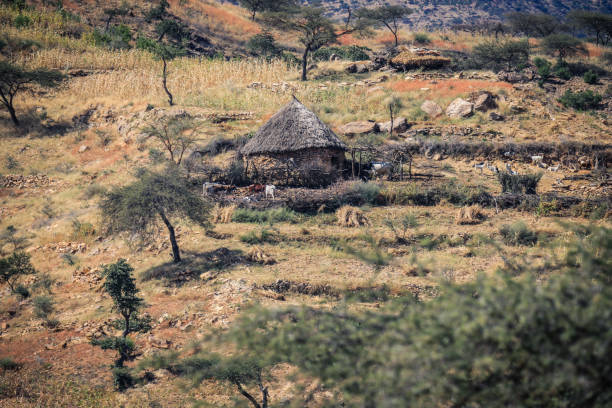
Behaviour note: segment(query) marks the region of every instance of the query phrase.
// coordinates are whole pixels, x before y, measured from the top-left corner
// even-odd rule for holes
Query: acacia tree
[[[15,126],[19,126],[20,123],[16,115],[14,104],[14,99],[17,94],[32,91],[36,86],[46,88],[52,88],[58,86],[61,82],[65,80],[65,76],[58,71],[45,69],[28,70],[6,61],[0,61],[0,99],[5,107],[8,111]]]
[[[108,233],[113,234],[125,232],[139,236],[144,239],[156,234],[160,219],[167,228],[172,249],[174,263],[181,262],[180,250],[176,239],[175,230],[171,220],[176,219],[190,220],[199,225],[208,226],[207,218],[210,206],[188,187],[187,181],[174,164],[162,173],[157,173],[141,168],[136,175],[136,181],[123,187],[117,187],[105,195],[100,205],[103,219]]]
[[[124,2],[120,7],[116,7],[108,8],[104,9],[104,13],[106,16],[105,28],[104,32],[108,32],[111,23],[114,18],[120,16],[126,16],[129,12],[129,6]]]
[[[322,47],[336,42],[339,37],[351,33],[368,34],[369,22],[364,18],[352,19],[349,18],[343,28],[337,28],[329,18],[325,16],[323,9],[318,7],[300,7],[287,10],[280,12],[275,12],[267,13],[264,19],[264,23],[270,26],[281,30],[292,31],[298,33],[299,42],[304,46],[302,61],[302,66],[301,81],[307,81],[307,67],[309,55]]]
[[[144,305],[144,300],[138,296],[139,290],[136,286],[132,274],[134,270],[123,258],[117,262],[104,267],[102,275],[105,279],[104,288],[113,301],[113,308],[122,317],[112,323],[115,328],[123,330],[122,336],[107,336],[100,339],[93,339],[91,343],[102,348],[117,351],[119,357],[114,361],[113,373],[115,385],[120,390],[124,390],[133,385],[133,379],[130,373],[124,366],[125,362],[132,361],[136,357],[134,342],[127,337],[130,333],[140,332],[145,333],[151,330],[150,318],[140,318],[137,313]]]
[[[251,19],[255,21],[256,14],[261,12],[268,11],[279,11],[286,8],[296,6],[296,0],[239,0],[240,5],[248,10],[251,14]]]
[[[560,23],[558,19],[553,16],[547,14],[539,13],[514,12],[506,15],[506,18],[510,26],[514,33],[520,33],[536,37],[544,37],[552,34],[558,31],[560,27]]]
[[[163,145],[168,152],[171,161],[178,165],[182,163],[184,154],[197,140],[194,134],[199,125],[190,116],[178,115],[177,116],[165,117],[153,125],[144,128],[143,133],[149,138],[153,138]]]
[[[5,283],[8,285],[12,293],[16,293],[18,280],[25,275],[35,274],[36,272],[30,261],[30,255],[22,251],[18,251],[5,258],[0,259],[0,282]]]
[[[541,44],[543,51],[552,56],[557,56],[560,62],[569,56],[582,55],[588,52],[582,41],[568,34],[552,34],[542,39]]]
[[[412,10],[404,6],[392,5],[386,5],[371,9],[365,8],[357,10],[357,16],[363,18],[371,20],[374,26],[385,27],[391,32],[395,40],[395,46],[398,46],[399,42],[398,34],[401,22],[408,15],[412,13]]]
[[[596,44],[607,45],[612,37],[612,15],[593,11],[583,10],[573,10],[568,15],[568,19],[576,24],[580,28],[594,34],[596,38]]]

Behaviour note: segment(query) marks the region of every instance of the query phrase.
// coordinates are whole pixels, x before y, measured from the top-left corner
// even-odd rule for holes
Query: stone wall
[[[286,178],[286,171],[292,172],[301,169],[319,169],[333,178],[339,177],[344,167],[345,156],[343,151],[339,149],[304,149],[296,152],[261,154],[248,156],[244,157],[246,167],[248,176],[253,177],[257,180],[271,182],[277,179],[282,179]],[[289,162],[291,158],[294,162]]]

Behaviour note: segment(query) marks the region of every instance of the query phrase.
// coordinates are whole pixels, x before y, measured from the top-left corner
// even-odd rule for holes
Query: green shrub
[[[596,109],[602,101],[602,96],[590,90],[580,91],[575,93],[568,89],[565,93],[558,101],[567,108],[571,107],[572,108],[581,111],[592,109]]]
[[[477,65],[482,69],[503,70],[519,69],[525,67],[529,59],[530,47],[527,40],[513,40],[497,41],[493,40],[491,41],[486,41],[475,46],[473,52],[473,58]]]
[[[365,203],[374,204],[377,200],[379,196],[382,189],[380,185],[370,182],[355,182],[351,187],[351,192],[356,193],[360,196]]]
[[[141,50],[150,51],[154,50],[157,46],[156,42],[153,40],[143,36],[138,36],[136,42],[136,48]]]
[[[549,201],[545,201],[541,200],[535,210],[535,212],[536,216],[540,217],[544,217],[549,216],[555,213],[558,209],[558,204],[556,200]]]
[[[426,33],[415,33],[414,36],[414,41],[416,44],[423,45],[431,43],[431,39],[429,37]]]
[[[531,231],[523,222],[517,222],[510,225],[503,225],[499,231],[501,235],[503,241],[506,245],[517,246],[523,245],[527,246],[531,246],[536,244],[538,238],[535,232]]]
[[[49,316],[54,310],[54,302],[52,297],[47,295],[42,295],[34,298],[33,301],[34,313],[36,317],[47,320]]]
[[[521,175],[514,175],[504,172],[500,172],[498,175],[498,181],[502,188],[502,193],[525,194],[536,194],[537,186],[542,177],[542,173]]]
[[[256,231],[250,231],[247,233],[240,236],[240,241],[250,245],[253,245],[267,243],[274,243],[277,241],[276,234],[271,231],[266,229],[263,229],[258,232]]]
[[[552,64],[547,60],[543,58],[538,57],[533,60],[535,67],[536,65],[538,75],[540,76],[539,85],[543,86],[544,82],[551,76],[551,72]]]
[[[106,187],[96,183],[95,183],[88,185],[85,189],[82,196],[86,199],[90,199],[97,196],[103,196],[107,191]]]
[[[17,370],[22,366],[9,357],[3,357],[1,358],[0,359],[0,369],[4,370],[5,371],[11,370],[12,371]]]
[[[595,84],[598,82],[599,78],[597,74],[594,71],[590,70],[586,72],[583,77],[584,82],[588,84]]]
[[[243,208],[237,208],[232,215],[232,221],[240,223],[257,223],[261,224],[266,223],[272,224],[278,222],[285,222],[296,223],[299,219],[298,214],[291,210],[285,207],[278,208],[270,209],[263,211],[261,211]]]
[[[26,286],[19,284],[21,285],[16,286],[14,292],[14,293],[18,295],[22,298],[24,299],[29,298],[31,294],[29,290]]]
[[[82,222],[75,218],[72,222],[72,233],[71,235],[72,239],[77,241],[86,239],[95,235],[96,231],[95,227],[91,223],[87,222]]]
[[[277,56],[281,53],[281,49],[279,47],[276,43],[274,37],[270,32],[264,31],[263,33],[257,34],[251,37],[247,43],[247,48],[253,53],[264,57],[269,58]]]
[[[20,14],[15,18],[14,22],[14,26],[17,28],[22,28],[30,26],[32,22],[31,18],[26,15]]]
[[[567,80],[571,79],[573,75],[568,64],[563,61],[558,61],[552,69],[553,70],[553,74],[559,78],[566,80]]]

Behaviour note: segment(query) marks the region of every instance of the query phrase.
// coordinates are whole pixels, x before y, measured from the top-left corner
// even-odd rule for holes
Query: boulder
[[[335,53],[332,53],[329,58],[329,61],[337,61],[341,60],[340,56]]]
[[[498,80],[510,83],[522,83],[529,82],[529,79],[530,80],[528,76],[520,72],[508,71],[502,71],[498,73]]]
[[[421,106],[421,110],[423,111],[429,116],[433,118],[440,116],[443,112],[443,109],[436,103],[432,101],[428,100],[426,100]]]
[[[83,153],[87,151],[88,149],[89,151],[89,146],[85,145],[81,145],[78,150],[79,153]]]
[[[506,118],[502,115],[496,112],[490,112],[489,117],[491,120],[496,121],[504,121],[505,119]]]
[[[393,124],[393,133],[395,134],[403,132],[407,130],[409,126],[406,118],[400,117],[394,119]],[[377,125],[380,131],[390,133],[391,129],[391,121],[379,123]]]
[[[356,62],[349,65],[344,69],[348,73],[366,73],[371,71],[375,69],[375,64],[370,61],[364,61],[360,62]]]
[[[497,104],[495,100],[495,96],[489,92],[484,91],[474,96],[474,109],[477,111],[485,112],[489,110],[497,107]]]
[[[339,128],[339,132],[349,137],[364,135],[371,133],[375,133],[379,131],[379,128],[377,123],[373,121],[357,121],[355,122],[351,122],[344,125]]]
[[[447,116],[454,119],[468,117],[472,115],[474,110],[474,104],[471,103],[461,98],[457,98],[447,107],[446,112]]]

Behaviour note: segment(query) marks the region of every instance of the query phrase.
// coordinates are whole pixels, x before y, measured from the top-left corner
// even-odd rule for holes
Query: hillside
[[[412,9],[413,13],[404,21],[413,29],[432,29],[449,28],[453,25],[471,23],[484,20],[501,20],[506,13],[517,11],[535,13],[545,13],[560,17],[565,16],[572,9],[591,9],[609,13],[612,12],[612,5],[609,1],[595,0],[539,0],[535,1],[523,0],[461,0],[457,1],[439,0],[392,0],[384,3],[404,5]],[[339,16],[345,14],[345,5],[348,5],[354,9],[365,6],[375,6],[381,2],[374,0],[325,0],[321,2],[329,9],[331,13]],[[302,1],[308,4],[313,2],[309,0]]]
[[[243,9],[223,0],[171,0],[168,14],[190,27],[189,54],[164,62],[136,44],[140,36],[154,37],[154,25],[145,19],[152,1],[131,0],[131,10],[108,25],[130,33],[124,42],[98,41],[106,26],[104,9],[122,1],[64,0],[63,11],[34,0],[37,9],[22,11],[0,4],[0,70],[64,76],[57,86],[45,81],[15,94],[16,123],[0,104],[0,408],[63,407],[71,408],[278,407],[606,407],[612,398],[610,387],[612,331],[612,176],[612,49],[585,41],[583,52],[562,60],[540,48],[542,40],[501,35],[500,42],[527,50],[505,66],[488,55],[476,60],[474,50],[495,40],[493,36],[438,30],[401,30],[398,48],[383,28],[367,39],[349,35],[311,55],[306,81],[296,61],[250,55],[244,45],[260,28]],[[106,284],[126,270],[133,280],[122,286],[140,318],[118,322],[117,285]],[[274,124],[275,147],[254,158],[242,147],[267,136],[259,132],[266,123]],[[276,43],[299,56],[302,50],[294,34],[275,30]],[[334,140],[332,154],[320,139]],[[278,121],[279,110],[294,112]],[[0,77],[1,90],[10,75]],[[172,107],[164,87],[173,93]]]

